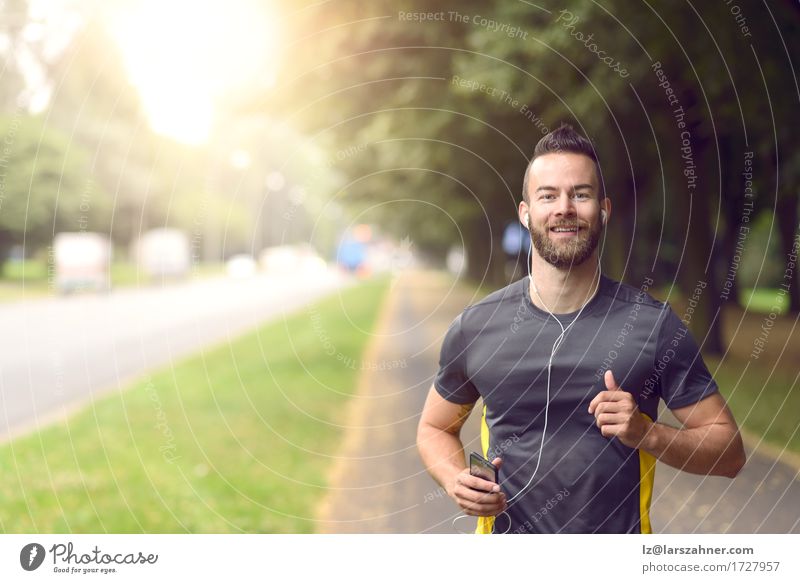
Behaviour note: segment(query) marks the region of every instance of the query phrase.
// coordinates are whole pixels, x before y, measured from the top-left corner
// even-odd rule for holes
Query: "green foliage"
[[[180,164],[180,153],[153,134],[149,128],[137,93],[128,79],[122,57],[113,40],[100,23],[90,20],[80,27],[64,50],[47,63],[47,71],[56,88],[49,104],[48,118],[90,153],[92,177],[107,195],[109,212],[95,230],[109,233],[117,244],[128,245],[140,231],[162,221],[170,192],[174,185],[170,181]]]
[[[41,119],[22,116],[0,117],[0,240],[8,244],[17,243],[35,248],[49,241],[54,233],[62,230],[77,231],[86,222],[104,210],[102,200],[88,170],[88,154],[58,131],[45,125]]]
[[[784,267],[783,263],[774,259],[780,256],[779,240],[773,214],[767,211],[761,213],[753,223],[752,227],[742,245],[743,251],[737,275],[740,285],[747,287],[756,287],[763,288],[776,287],[783,283]]]
[[[466,236],[471,274],[477,278],[503,258],[496,251],[505,221],[514,220],[526,163],[542,134],[566,120],[589,136],[599,152],[604,184],[615,209],[607,234],[606,271],[638,285],[651,272],[688,290],[711,273],[725,273],[732,257],[745,202],[773,210],[778,202],[796,208],[800,154],[792,141],[800,118],[789,56],[799,50],[800,12],[788,3],[742,8],[748,29],[744,31],[727,3],[632,3],[624,0],[559,2],[427,2],[408,0],[400,2],[372,2],[360,13],[363,3],[346,1],[305,7],[291,19],[297,30],[317,30],[312,42],[299,45],[269,111],[301,112],[305,131],[318,132],[335,148],[365,144],[365,153],[347,160],[340,168],[350,179],[343,200],[356,210],[380,208],[389,231],[440,252]],[[754,151],[753,200],[744,198],[743,157]],[[695,181],[690,187],[682,145],[688,134]],[[698,322],[710,323],[716,300],[705,300]],[[417,200],[418,204],[383,204],[404,199]],[[674,110],[683,107],[680,127]],[[769,261],[782,263],[779,253]],[[707,298],[720,297],[714,289]]]
[[[797,376],[796,367],[791,364],[792,356],[788,355],[782,361],[772,364],[753,362],[752,359],[729,357],[722,362],[712,357],[707,359],[707,363],[721,389],[738,423],[753,435],[761,437],[767,442],[783,450],[800,453],[800,434],[797,430],[797,422],[795,413],[800,405],[800,393],[797,389]],[[779,337],[770,340],[779,344]]]

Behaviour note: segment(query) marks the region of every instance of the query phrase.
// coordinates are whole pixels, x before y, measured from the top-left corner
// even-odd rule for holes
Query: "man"
[[[493,293],[458,316],[448,330],[441,351],[440,368],[428,396],[418,428],[418,448],[429,471],[466,514],[480,517],[477,532],[482,533],[650,533],[649,511],[656,459],[687,472],[735,477],[746,460],[737,425],[701,357],[697,345],[672,309],[641,290],[614,281],[601,274],[597,246],[611,213],[611,202],[603,192],[597,158],[591,143],[566,124],[542,138],[525,173],[519,220],[531,232],[531,276]],[[459,431],[479,398],[483,400],[480,452],[499,469],[499,484],[469,475]],[[659,399],[663,399],[683,428],[678,429],[656,422]]]

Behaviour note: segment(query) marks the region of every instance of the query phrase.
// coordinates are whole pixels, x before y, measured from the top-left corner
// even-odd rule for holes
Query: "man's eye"
[[[585,199],[589,198],[589,194],[588,193],[580,192],[575,194],[576,197],[581,199]]]

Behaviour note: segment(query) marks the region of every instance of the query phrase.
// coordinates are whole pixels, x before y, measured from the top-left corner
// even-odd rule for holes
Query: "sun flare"
[[[181,0],[142,0],[126,4],[111,16],[109,26],[121,49],[132,83],[138,90],[155,131],[189,143],[201,143],[207,141],[220,102],[243,90],[265,89],[272,85],[279,54],[279,27],[275,13],[267,3],[250,0],[231,0],[224,2]]]

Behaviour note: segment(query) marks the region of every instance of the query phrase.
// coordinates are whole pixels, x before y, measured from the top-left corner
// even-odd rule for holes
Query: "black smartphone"
[[[470,475],[482,478],[482,479],[496,483],[498,483],[498,472],[496,467],[489,461],[479,454],[471,451],[470,458]]]

